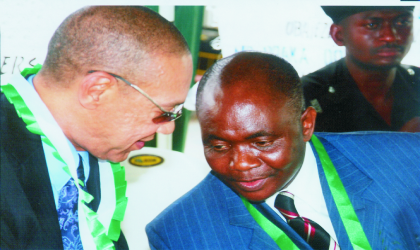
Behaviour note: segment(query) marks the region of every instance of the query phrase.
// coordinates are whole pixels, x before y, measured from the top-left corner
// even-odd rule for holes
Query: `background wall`
[[[118,1],[122,5],[167,5],[160,9],[168,20],[173,19],[173,7],[168,6],[178,4],[190,5],[207,4],[204,18],[205,26],[218,28],[220,36],[217,47],[222,48],[223,57],[239,51],[246,50],[259,50],[275,54],[284,58],[294,65],[302,76],[344,56],[343,49],[335,45],[328,34],[331,21],[323,12],[319,5],[337,5],[340,1],[326,1],[294,0],[292,4],[278,0],[259,0],[257,5],[252,1],[228,1],[211,1],[190,0],[162,1],[158,0],[148,1],[141,0],[137,1]],[[166,165],[148,169],[139,169],[132,166],[125,161],[123,165],[127,166],[128,195],[130,200],[123,227],[130,246],[134,249],[148,249],[144,227],[151,220],[170,203],[180,196],[201,180],[210,169],[205,162],[201,142],[200,129],[196,120],[192,119],[187,137],[185,155],[175,152],[162,152],[162,157],[166,157]],[[49,40],[57,27],[69,14],[88,4],[117,4],[116,0],[76,0],[70,1],[48,0],[0,0],[1,52],[0,56],[1,76],[1,83],[5,84],[11,75],[31,66],[44,61]],[[419,54],[420,56],[420,5],[415,11],[415,41],[404,63],[420,66]],[[361,1],[355,0],[351,4],[373,4],[379,1],[369,0]],[[381,0],[381,4],[394,5],[407,2]],[[131,155],[149,151],[154,149],[144,149]]]
[[[11,74],[38,63],[43,63],[47,49],[48,42],[55,30],[66,16],[78,9],[88,4],[157,5],[191,4],[195,5],[204,4],[213,4],[206,8],[204,21],[206,26],[219,28],[223,56],[227,56],[235,52],[249,49],[269,52],[283,57],[295,66],[301,75],[311,72],[323,66],[344,56],[344,49],[335,45],[328,34],[331,21],[323,12],[319,5],[346,4],[347,1],[304,0],[286,1],[273,1],[269,0],[253,1],[224,1],[211,0],[201,1],[175,0],[171,1],[146,1],[84,0],[63,1],[51,0],[0,0],[1,53],[0,62],[2,82],[6,81]],[[420,60],[415,56],[420,54],[420,7],[416,7],[414,16],[415,22],[414,34],[415,38],[411,50],[403,62],[409,64],[420,66]],[[410,1],[382,0],[379,4],[386,5],[396,5],[400,4],[420,6],[419,2]],[[373,5],[379,2],[373,0],[355,0],[351,4]],[[171,19],[171,11],[163,8],[164,15]]]

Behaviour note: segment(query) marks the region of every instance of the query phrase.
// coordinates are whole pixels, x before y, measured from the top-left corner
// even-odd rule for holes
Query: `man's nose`
[[[156,132],[158,133],[165,134],[169,134],[173,133],[173,132],[175,128],[175,122],[173,121],[169,122],[167,122],[160,125],[159,126]]]
[[[389,23],[385,24],[384,24],[380,30],[380,39],[389,43],[395,42],[396,41],[398,37],[398,33],[395,27],[393,27],[393,25]]]
[[[234,153],[230,163],[230,167],[233,169],[240,171],[246,171],[257,167],[261,165],[260,159],[257,157],[256,153],[251,150],[252,149],[248,149],[245,147],[236,147],[234,151]]]

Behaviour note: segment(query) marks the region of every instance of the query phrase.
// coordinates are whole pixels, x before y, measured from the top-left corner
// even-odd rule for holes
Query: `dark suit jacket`
[[[340,176],[370,244],[373,249],[419,249],[420,242],[420,134],[396,133],[352,133],[350,134],[319,134],[318,137],[326,149]],[[201,183],[166,209],[146,227],[151,249],[279,249],[275,243],[255,221],[246,209],[238,195],[211,173]],[[350,243],[326,182],[324,173],[320,164],[318,156],[314,150],[317,161],[320,180],[328,211],[341,249],[353,249]],[[254,205],[284,231],[296,244],[301,249],[311,249],[281,218],[264,203]]]
[[[18,117],[14,108],[2,93],[0,97],[1,109],[0,114],[1,156],[0,160],[1,166],[1,209],[1,249],[63,249],[63,246],[53,194],[40,136],[33,134],[27,130],[24,122]],[[87,184],[88,190],[95,198],[92,209],[97,210],[100,199],[99,169],[96,161],[92,161],[92,156],[90,160],[91,165],[90,176]],[[117,249],[128,249],[126,241],[122,233],[116,245]]]

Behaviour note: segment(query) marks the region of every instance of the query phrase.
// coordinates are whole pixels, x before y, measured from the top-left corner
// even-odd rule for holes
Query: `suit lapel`
[[[279,249],[275,242],[270,238],[268,234],[263,231],[250,214],[243,204],[239,196],[235,193],[228,187],[226,185],[222,185],[223,191],[224,196],[225,195],[229,218],[230,225],[234,226],[239,227],[249,228],[247,235],[241,235],[245,239],[250,239],[249,249]]]
[[[61,234],[58,221],[58,217],[52,192],[51,183],[48,172],[42,147],[41,141],[39,139],[39,146],[33,149],[33,153],[22,163],[27,166],[27,178],[25,178],[27,182],[25,193],[31,205],[34,214],[37,218],[40,226],[44,232],[44,235],[57,236],[61,243]]]
[[[354,209],[360,221],[360,218],[364,218],[368,210],[366,206],[369,204],[369,210],[376,209],[376,205],[374,202],[366,201],[368,197],[364,195],[366,191],[373,182],[371,178],[358,168],[334,146],[321,137],[318,136],[326,150],[337,171],[344,186]],[[336,234],[341,249],[352,249],[352,247],[343,223],[333,199],[332,195],[319,159],[319,157],[311,143],[312,148],[316,158],[321,185],[328,212]]]
[[[13,156],[13,162],[11,162],[13,170],[16,171],[16,183],[12,185],[19,185],[23,193],[17,193],[15,198],[17,203],[24,209],[27,214],[25,216],[29,219],[37,222],[30,225],[34,234],[23,236],[34,244],[33,239],[42,240],[44,248],[57,249],[62,248],[61,232],[59,227],[58,218],[52,191],[51,185],[40,136],[30,133],[26,128],[26,124],[18,117],[14,108],[9,102],[2,100],[2,104],[4,108],[6,119],[9,119],[8,124],[13,125],[13,128],[9,128],[5,140],[8,142],[7,147],[8,153]]]

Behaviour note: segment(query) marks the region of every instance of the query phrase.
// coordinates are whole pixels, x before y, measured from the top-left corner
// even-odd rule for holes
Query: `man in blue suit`
[[[302,89],[298,74],[289,63],[275,56],[256,52],[242,52],[219,61],[202,77],[197,94],[197,113],[201,128],[205,156],[212,170],[203,181],[165,210],[146,227],[151,249],[362,249],[418,249],[420,244],[420,134],[398,133],[361,132],[346,134],[333,134],[321,133],[313,135],[316,113],[312,107],[304,108]]]

